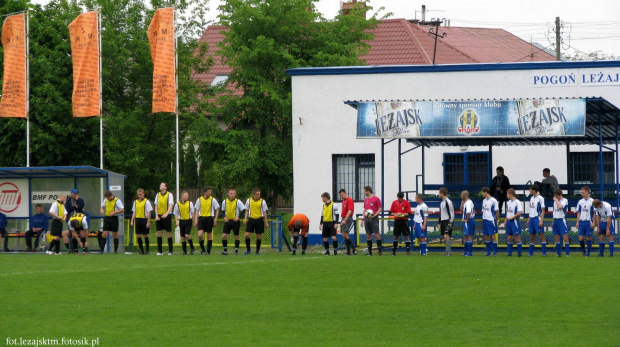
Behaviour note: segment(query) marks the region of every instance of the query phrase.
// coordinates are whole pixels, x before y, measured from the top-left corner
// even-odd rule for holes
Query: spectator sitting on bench
[[[48,216],[43,212],[43,208],[41,204],[36,204],[36,214],[30,217],[30,229],[26,231],[25,236],[25,240],[27,248],[25,252],[36,252],[39,246],[39,242],[41,237],[48,229],[49,225]],[[34,247],[32,249],[32,238],[35,233],[36,235]]]
[[[550,198],[554,197],[554,191],[559,189],[559,184],[557,178],[553,175],[550,174],[550,169],[546,167],[543,171],[544,178],[541,183],[537,181],[533,183],[539,185],[540,189],[541,189],[540,194],[545,198]]]
[[[1,212],[0,213],[0,242],[4,236],[4,252],[9,252],[8,245],[8,234],[6,230],[6,228],[8,224],[8,220],[6,216],[6,215]]]

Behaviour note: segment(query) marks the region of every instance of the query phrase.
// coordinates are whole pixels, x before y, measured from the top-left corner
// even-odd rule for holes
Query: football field
[[[64,255],[0,254],[0,285],[2,296],[2,323],[0,345],[14,345],[15,339],[92,339],[101,346],[272,346],[367,345],[404,346],[408,345],[525,346],[620,346],[620,257],[586,258],[575,252],[570,258],[540,257],[507,258],[502,253],[496,258],[488,258],[479,253],[469,259],[461,256],[444,257],[438,254],[383,256],[324,256],[316,253],[303,256],[269,252],[257,256],[211,255],[175,256],[103,255]]]

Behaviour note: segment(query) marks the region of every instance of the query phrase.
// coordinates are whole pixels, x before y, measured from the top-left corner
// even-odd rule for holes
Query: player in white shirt
[[[420,249],[420,253],[423,257],[427,255],[427,245],[426,241],[427,235],[428,208],[426,204],[424,203],[422,194],[416,194],[416,201],[417,205],[414,210],[414,226],[415,238],[417,238]]]
[[[529,189],[531,194],[529,210],[529,217],[526,223],[526,227],[528,227],[530,236],[529,255],[531,258],[533,255],[536,238],[536,234],[538,234],[542,250],[542,256],[546,257],[546,238],[544,232],[544,221],[545,209],[544,198],[539,193],[540,187],[534,183]]]
[[[522,204],[516,197],[516,191],[512,188],[507,189],[507,196],[505,224],[507,239],[508,258],[512,256],[513,244],[513,240],[517,242],[517,252],[518,258],[522,256],[521,228],[520,217],[524,213]]]
[[[473,250],[473,238],[475,230],[475,213],[473,201],[469,199],[469,192],[465,189],[461,194],[462,201],[460,209],[462,213],[463,219],[464,250],[464,256],[472,256]]]
[[[561,258],[562,244],[562,238],[565,245],[565,252],[567,257],[569,256],[570,248],[566,218],[566,214],[568,207],[568,200],[562,197],[562,189],[557,189],[554,191],[553,206],[553,223],[552,228],[555,240],[556,255]]]
[[[499,218],[499,205],[497,200],[490,195],[490,189],[487,187],[483,187],[481,191],[483,198],[482,206],[483,218],[483,233],[485,240],[486,256],[490,256],[493,250],[493,256],[497,256],[497,239],[496,235],[498,231],[497,221]]]
[[[610,257],[613,257],[614,251],[615,219],[611,205],[607,202],[605,202],[597,199],[592,202],[596,214],[595,219],[599,237],[599,257],[604,257],[605,241],[605,236],[607,236],[609,244],[609,249]]]
[[[584,185],[581,190],[582,199],[578,201],[577,210],[578,231],[580,246],[583,256],[590,256],[592,245],[592,237],[594,226],[594,210],[592,204],[593,200],[590,196],[590,188]],[[585,237],[586,241],[583,241]],[[586,242],[587,244],[587,250],[586,247]]]

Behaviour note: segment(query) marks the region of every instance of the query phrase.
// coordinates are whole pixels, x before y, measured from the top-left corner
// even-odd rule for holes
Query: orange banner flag
[[[151,50],[151,54],[154,68],[153,77],[153,86],[152,113],[163,112],[176,112],[176,63],[174,25],[174,8],[157,9],[150,24],[147,32]]]
[[[97,116],[101,114],[100,97],[99,35],[98,24],[98,13],[93,11],[81,14],[68,26],[71,43],[71,50],[73,66],[73,87],[72,108],[74,117],[88,117]]]
[[[2,35],[1,40],[4,51],[4,64],[2,96],[0,103],[0,117],[14,117],[23,118],[27,117],[28,108],[27,73],[27,62],[26,31],[25,14],[19,14],[7,17],[2,27]]]

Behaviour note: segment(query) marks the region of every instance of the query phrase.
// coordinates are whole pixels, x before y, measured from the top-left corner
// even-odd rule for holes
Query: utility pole
[[[432,27],[430,28],[429,33],[434,36],[434,48],[433,55],[432,64],[435,65],[436,52],[437,46],[437,41],[439,36],[443,37],[442,38],[446,36],[446,34],[444,31],[440,36],[439,31],[439,27],[442,22],[441,20],[437,19],[438,20],[433,19],[430,24],[434,26],[434,28]]]
[[[556,55],[556,59],[557,61],[561,61],[561,26],[560,17],[556,17],[555,26],[555,32],[556,36],[555,37]]]

